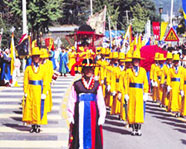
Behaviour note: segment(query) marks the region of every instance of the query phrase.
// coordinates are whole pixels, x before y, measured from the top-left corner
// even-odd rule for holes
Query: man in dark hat
[[[71,143],[69,148],[75,149],[80,148],[97,148],[102,149],[103,147],[102,125],[104,124],[106,113],[106,109],[103,95],[101,86],[100,86],[99,82],[94,79],[94,69],[95,65],[91,59],[84,59],[82,62],[82,78],[77,81],[75,81],[72,87],[71,92],[69,99],[68,108],[69,121],[71,124],[72,131],[71,132],[72,136],[69,138],[72,138]]]

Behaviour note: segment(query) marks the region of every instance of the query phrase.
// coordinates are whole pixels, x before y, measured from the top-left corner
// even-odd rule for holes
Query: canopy
[[[141,48],[141,57],[145,58],[145,60],[141,60],[140,66],[146,69],[146,71],[150,71],[151,66],[154,62],[155,53],[158,53],[156,52],[164,54],[164,57],[166,57],[167,53],[168,52],[162,49],[156,45],[148,45],[150,46],[145,46]]]

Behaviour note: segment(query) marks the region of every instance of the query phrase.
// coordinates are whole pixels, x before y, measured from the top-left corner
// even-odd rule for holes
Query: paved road
[[[165,109],[159,108],[160,107],[156,104],[149,101],[146,106],[146,112],[145,123],[142,127],[142,136],[131,136],[130,131],[132,130],[129,128],[125,128],[125,123],[122,123],[124,122],[118,120],[116,116],[112,116],[108,115],[107,114],[106,123],[103,128],[104,128],[104,148],[107,149],[115,149],[113,148],[122,149],[186,149],[186,119],[180,119],[176,118],[170,113],[165,112]]]
[[[52,112],[48,114],[48,125],[42,126],[41,129],[41,133],[37,134],[33,133],[33,134],[29,133],[30,126],[23,126],[22,119],[21,101],[23,94],[23,84],[22,79],[19,81],[20,87],[4,88],[0,87],[0,148],[4,149],[11,148],[19,149],[22,148],[26,149],[31,148],[29,149],[53,148],[57,149],[58,148],[67,148],[68,133],[68,129],[66,121],[62,116],[62,112],[65,117],[65,113],[62,110],[62,106],[65,102],[65,93],[70,86],[74,79],[74,77],[68,76],[67,78],[61,77],[57,80],[56,84],[52,87],[53,105]]]
[[[66,111],[66,107],[70,90],[70,86],[75,77],[66,77],[68,78],[60,77],[57,82],[52,88],[53,101],[54,105],[52,111],[48,116],[48,125],[42,127],[42,132],[39,134],[31,134],[27,131],[30,129],[30,126],[23,126],[21,120],[22,116],[21,109],[21,99],[23,95],[22,88],[22,81],[18,81],[21,87],[17,88],[0,88],[0,149],[6,149],[11,148],[18,149],[22,148],[27,149],[41,149],[43,148],[48,149],[53,148],[58,149],[62,148],[66,149],[68,140],[68,129],[67,124],[65,119],[67,118]],[[104,139],[104,149],[186,149],[186,119],[180,119],[176,118],[170,113],[165,112],[165,109],[159,108],[158,105],[149,101],[147,104],[146,112],[146,116],[145,123],[142,128],[143,135],[141,137],[137,136],[130,136],[130,128],[126,128],[124,122],[118,120],[117,116],[112,116],[107,113],[106,123],[103,127]]]

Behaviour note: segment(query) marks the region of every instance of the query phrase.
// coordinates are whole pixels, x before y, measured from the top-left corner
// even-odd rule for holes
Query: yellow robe
[[[158,67],[155,67],[154,71],[154,75],[153,78],[154,82],[157,82],[158,86],[157,95],[156,93],[157,98],[160,102],[161,103],[162,103],[163,89],[161,86],[161,79],[163,72],[163,66],[161,69],[160,66],[156,66]]]
[[[170,100],[168,108],[168,111],[176,112],[180,112],[181,110],[181,101],[180,90],[183,90],[183,85],[181,85],[183,82],[183,76],[181,75],[185,75],[181,73],[183,73],[183,67],[181,66],[179,66],[178,72],[177,74],[174,67],[173,67],[169,69],[168,77],[167,78],[167,82],[168,86],[170,86],[172,88],[170,92]],[[176,79],[175,78],[180,80],[178,81],[173,80]]]
[[[45,101],[46,102],[47,112],[51,112],[53,104],[52,101],[52,94],[51,89],[52,77],[54,72],[53,70],[53,66],[52,61],[48,60],[45,60],[47,61],[43,64],[45,71],[46,76],[47,74],[47,87],[48,87],[47,89],[47,93]]]
[[[145,68],[139,67],[138,75],[136,76],[132,69],[128,69],[126,81],[127,81],[125,89],[126,89],[126,93],[129,95],[128,108],[128,114],[127,112],[128,118],[128,123],[131,124],[140,123],[144,123],[144,109],[143,92],[148,94],[148,81]],[[144,86],[142,88],[140,87],[136,87],[136,85]]]
[[[105,94],[106,90],[105,92],[106,88],[106,75],[107,77],[106,71],[106,67],[108,64],[109,63],[105,60],[101,62],[100,69],[100,84],[102,85],[103,93],[103,94],[105,98]],[[103,84],[101,84],[101,82],[103,79]]]
[[[69,58],[69,61],[68,66],[70,72],[72,67],[76,62],[76,52],[69,52],[68,54]]]
[[[186,116],[186,75],[183,75],[183,78],[184,82],[182,84],[184,92],[184,97],[181,102],[182,103],[181,114],[182,116]],[[186,74],[186,68],[183,68],[183,74]]]
[[[121,101],[120,106],[120,118],[125,121],[127,120],[125,119],[127,119],[125,110],[128,110],[126,109],[125,109],[124,104],[126,104],[124,99],[125,93],[126,95],[125,89],[125,85],[126,71],[124,70],[120,72],[119,80],[119,84],[118,88],[120,93],[122,94],[121,100],[120,103]]]
[[[152,64],[151,66],[150,73],[150,80],[153,80],[154,76],[155,68],[158,66],[156,64]],[[153,101],[156,101],[157,99],[157,87],[153,87],[152,90],[152,97]]]
[[[106,82],[107,88],[110,84],[111,87],[111,82],[112,70],[112,66],[110,65],[109,64],[106,68],[106,72],[107,76]],[[113,101],[113,97],[111,95],[111,89],[108,93],[107,91],[106,98],[106,105],[110,107],[111,107]]]
[[[94,71],[95,79],[99,81],[100,80],[100,71],[101,67],[100,69],[101,65],[101,60],[99,60],[95,63],[97,64],[97,68],[96,66]],[[99,82],[99,83],[100,83],[101,82]]]
[[[161,84],[164,85],[163,90],[162,101],[162,105],[167,106],[169,105],[169,99],[167,97],[167,78],[169,70],[170,69],[166,63],[163,67],[163,72],[161,78]]]
[[[46,101],[44,107],[44,112],[42,120],[41,119],[41,95],[42,93],[46,95],[47,91],[47,75],[45,74],[45,70],[43,66],[44,65],[40,65],[37,72],[34,72],[34,66],[33,68],[32,65],[26,68],[24,75],[24,93],[27,94],[25,107],[24,108],[22,121],[26,122],[29,124],[47,124],[47,118]],[[29,81],[41,81],[39,80],[43,81],[43,92],[41,85],[35,85],[29,84]]]
[[[117,97],[117,92],[118,94],[119,88],[119,80],[120,72],[121,72],[119,67],[113,67],[112,71],[111,84],[111,93],[116,92],[116,95],[114,96],[113,97],[113,102],[111,103],[112,105],[110,106],[112,106],[111,110],[111,114],[119,114],[120,112],[120,102]]]

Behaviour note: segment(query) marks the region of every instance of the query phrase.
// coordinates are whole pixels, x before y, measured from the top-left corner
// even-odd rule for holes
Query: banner
[[[121,50],[121,52],[123,52],[127,53],[128,52],[130,48],[130,44],[132,43],[132,25],[130,24],[128,28],[126,34],[125,32],[124,40]]]
[[[152,21],[148,20],[145,26],[145,33],[144,38],[150,38],[151,36],[151,22]]]
[[[94,29],[96,34],[103,34],[105,33],[105,29],[106,15],[106,5],[103,10],[99,13],[97,13],[91,16],[89,16],[89,18],[87,22],[87,24],[91,26],[92,28],[93,29]]]
[[[19,56],[25,56],[29,55],[30,51],[30,43],[29,36],[27,34],[23,34],[19,41],[18,46],[17,44],[16,49],[17,51]]]
[[[185,20],[185,24],[186,24],[186,0],[182,0],[183,11],[183,15]],[[185,25],[185,26],[186,26],[186,25]]]
[[[53,50],[54,50],[54,42],[53,38],[46,38],[45,41],[45,45],[48,49],[48,51]]]
[[[165,34],[168,24],[168,22],[161,22],[161,33],[160,40],[162,40]]]
[[[160,40],[160,23],[158,22],[152,22],[153,33],[155,40]]]
[[[11,75],[13,75],[14,65],[14,61],[16,56],[15,55],[15,51],[14,38],[14,34],[12,31],[11,44],[10,50],[11,64]]]

